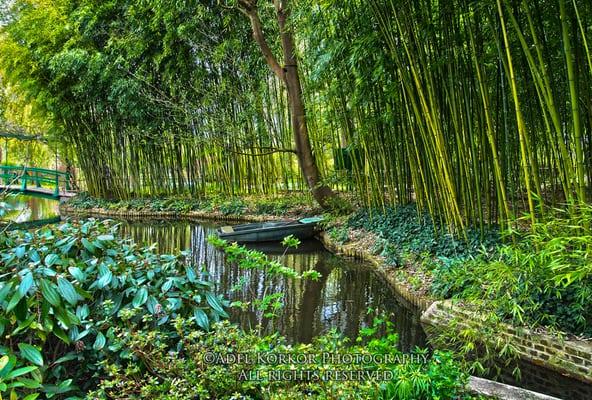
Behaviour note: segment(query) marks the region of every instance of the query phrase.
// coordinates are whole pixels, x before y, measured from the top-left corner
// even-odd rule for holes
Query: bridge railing
[[[49,185],[54,187],[54,196],[58,197],[60,185],[64,186],[66,191],[70,191],[70,174],[67,172],[31,167],[0,165],[0,178],[7,186],[15,183],[20,182],[21,190],[26,191],[29,184],[33,184],[39,188],[44,184]]]

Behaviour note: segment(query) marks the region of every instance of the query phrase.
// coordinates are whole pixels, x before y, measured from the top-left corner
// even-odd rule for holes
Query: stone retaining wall
[[[380,258],[373,255],[366,249],[356,247],[355,244],[341,245],[332,240],[330,236],[327,232],[321,232],[318,236],[319,239],[328,250],[335,254],[351,257],[371,263],[375,267],[375,271],[391,286],[398,295],[399,299],[407,308],[424,312],[434,300],[426,296],[417,295],[412,292],[403,284],[396,279],[393,274],[389,274],[388,268]]]
[[[521,359],[530,363],[544,367],[586,383],[592,384],[592,343],[586,341],[572,340],[562,340],[557,337],[542,333],[534,332],[525,328],[519,328],[505,324],[500,324],[498,335],[503,338],[508,340],[515,348]],[[437,332],[452,326],[457,331],[467,328],[478,328],[483,318],[475,313],[452,303],[450,300],[434,302],[422,315],[421,321],[428,336],[433,332]]]

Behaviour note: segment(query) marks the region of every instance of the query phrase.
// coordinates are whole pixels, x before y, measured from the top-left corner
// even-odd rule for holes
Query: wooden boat
[[[268,222],[246,224],[234,226],[225,226],[218,228],[217,233],[220,238],[229,241],[233,241],[241,243],[248,243],[278,241],[282,241],[285,237],[292,235],[301,240],[311,238],[315,233],[317,223],[321,221],[322,217],[313,217],[296,220],[287,220]]]

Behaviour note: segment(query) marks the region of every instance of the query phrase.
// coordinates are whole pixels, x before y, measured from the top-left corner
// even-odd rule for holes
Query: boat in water
[[[223,226],[217,229],[217,234],[222,239],[242,243],[270,242],[281,241],[286,237],[291,235],[301,240],[310,239],[316,232],[318,223],[322,221],[322,217],[312,217],[295,220],[286,220],[245,224],[233,226]]]

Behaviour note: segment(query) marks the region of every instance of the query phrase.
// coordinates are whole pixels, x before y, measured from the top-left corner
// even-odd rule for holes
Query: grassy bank
[[[240,197],[230,197],[216,196],[197,198],[183,196],[163,197],[150,197],[127,200],[108,200],[91,197],[83,193],[68,201],[68,206],[81,210],[100,209],[114,211],[138,211],[186,213],[198,211],[224,216],[237,215],[256,215],[261,216],[265,215],[277,217],[281,216],[294,218],[314,215],[322,213],[321,209],[313,203],[312,199],[299,193],[294,193],[280,197],[262,196]]]
[[[405,277],[410,286],[418,292],[443,299],[454,298],[479,308],[493,313],[503,321],[515,325],[566,333],[573,336],[592,337],[592,315],[586,301],[592,293],[592,261],[590,257],[592,246],[592,206],[584,206],[575,214],[560,210],[550,211],[544,221],[535,223],[528,231],[501,232],[495,227],[468,230],[466,237],[455,237],[425,215],[418,214],[413,205],[384,211],[361,210],[344,219],[329,230],[331,236],[342,243],[352,242],[364,246],[391,266],[394,273]]]

